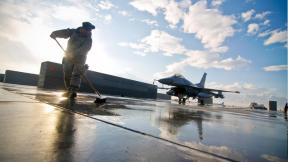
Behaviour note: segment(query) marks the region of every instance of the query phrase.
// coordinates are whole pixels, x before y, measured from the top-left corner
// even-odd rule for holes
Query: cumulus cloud
[[[119,14],[123,16],[130,16],[130,15],[127,11],[123,10],[117,12],[119,13]]]
[[[127,47],[128,47],[138,50],[142,50],[146,48],[145,44],[137,43],[131,43],[125,42],[121,42],[117,44],[120,46]]]
[[[210,68],[215,68],[227,70],[231,70],[245,66],[251,63],[251,61],[243,58],[240,55],[235,58],[227,58],[223,59],[219,53],[220,52],[190,50],[186,48],[182,44],[182,39],[178,38],[167,33],[163,31],[156,30],[152,30],[150,34],[142,39],[136,43],[126,42],[122,42],[117,44],[124,47],[128,47],[138,50],[137,54],[144,56],[149,53],[157,53],[161,52],[164,55],[169,56],[177,54],[182,55],[186,57],[183,61],[177,62],[167,66],[165,71],[157,74],[158,76],[162,75],[166,75],[176,73],[178,73],[182,71],[184,67],[188,66],[205,69]],[[219,47],[218,51],[227,51],[226,47]]]
[[[241,16],[244,21],[245,22],[249,21],[252,17],[255,12],[255,10],[253,9],[250,10],[242,13]]]
[[[242,57],[238,55],[237,58],[233,59],[234,58],[229,58],[222,60],[218,61],[214,61],[212,65],[209,65],[216,68],[228,70],[232,70],[232,69],[241,67],[246,66],[246,65],[251,63],[251,61],[243,58]]]
[[[185,9],[189,8],[189,7],[192,3],[191,4],[191,0],[183,0],[179,2],[179,7],[183,9]]]
[[[141,11],[145,11],[148,12],[154,16],[158,15],[157,14],[157,10],[161,9],[162,8],[166,8],[164,7],[168,5],[168,0],[156,0],[158,1],[152,0],[132,0],[132,2],[130,2],[131,5]]]
[[[190,33],[195,34],[198,39],[204,44],[205,48],[208,48],[215,52],[220,47],[227,38],[233,36],[235,31],[232,25],[236,24],[236,20],[233,16],[229,16],[223,15],[217,7],[222,4],[225,0],[212,0],[211,5],[217,8],[208,8],[208,2],[205,0],[199,1],[194,4],[191,4],[191,1],[187,0],[178,1],[172,0],[156,0],[158,1],[150,0],[133,0],[130,4],[140,11],[145,11],[155,16],[160,12],[163,12],[164,18],[169,24],[169,28],[175,29],[177,24],[183,19],[183,31],[186,33]],[[212,48],[216,48],[214,51]],[[223,51],[223,47],[221,50]]]
[[[226,46],[219,46],[221,47],[213,48],[209,51],[211,52],[220,53],[224,53],[228,51],[228,47]]]
[[[177,3],[173,0],[171,1],[170,1],[168,5],[165,8],[164,14],[165,16],[165,20],[171,24],[174,25],[176,25],[180,20],[183,16],[183,12],[182,11],[178,5],[178,3]]]
[[[196,35],[196,38],[200,39],[203,44],[204,44],[205,48],[211,48],[209,49],[217,48],[222,45],[226,38],[233,36],[235,31],[233,27],[233,26],[236,22],[233,16],[226,16],[221,13],[218,9],[208,9],[207,6],[207,1],[199,1],[193,5],[189,7],[189,11],[188,13],[184,15],[184,22],[183,26],[184,32],[188,33],[192,33]]]
[[[287,44],[287,30],[279,31],[280,30],[277,30],[273,31],[267,40],[265,40],[264,44],[265,46],[270,45],[276,43],[284,43],[286,42]]]
[[[288,65],[274,65],[272,66],[268,66],[263,68],[265,72],[266,71],[268,72],[275,71],[287,71],[288,69]]]
[[[123,46],[124,46],[132,48],[139,50],[141,50],[145,53],[149,53],[164,52],[165,55],[169,55],[170,56],[174,54],[183,54],[186,50],[186,49],[181,43],[182,40],[179,38],[173,36],[163,31],[156,30],[152,30],[149,36],[147,36],[137,43],[131,43],[123,42],[118,45]]]
[[[112,17],[109,13],[108,15],[104,16],[105,21],[109,23],[110,22],[112,21]]]
[[[190,57],[186,60],[186,62],[187,64],[193,67],[205,69],[211,68],[215,68],[227,70],[230,70],[241,67],[246,66],[246,65],[251,63],[251,61],[245,59],[240,56],[236,56],[238,57],[234,59],[232,58],[221,59],[220,55],[219,54],[211,53],[204,51],[193,51],[189,52]]]
[[[211,3],[211,5],[215,7],[219,7],[225,0],[212,0]]]
[[[179,74],[183,72],[183,69],[187,66],[187,62],[188,61],[184,60],[180,62],[176,62],[172,64],[167,65],[166,67],[166,71],[162,72],[158,72],[153,75],[155,79],[156,78],[160,78],[173,75],[175,74]]]
[[[150,26],[155,26],[155,27],[159,26],[157,21],[155,20],[147,19],[142,20],[140,21],[143,22]]]
[[[98,7],[103,10],[108,10],[115,7],[110,1],[106,0],[105,1],[101,1],[98,3]]]
[[[219,55],[215,54],[208,53],[204,54],[205,57],[201,57],[201,55],[200,56],[201,58],[198,60],[194,59],[196,58],[190,57],[188,61],[187,59],[189,65],[193,67],[202,68],[202,69],[215,68],[227,70],[230,70],[241,67],[246,66],[246,65],[251,63],[251,61],[245,59],[240,56],[236,56],[238,57],[234,59],[233,58],[221,59]],[[197,52],[193,54],[194,56],[197,55]]]
[[[275,31],[267,30],[258,34],[258,37],[264,37],[268,36],[273,32]]]
[[[174,26],[183,18],[183,14],[186,8],[188,8],[190,4],[191,6],[191,1],[187,0],[183,0],[179,2],[177,2],[174,0],[156,0],[158,1],[152,0],[133,0],[130,4],[137,9],[141,11],[145,11],[153,15],[154,16],[156,16],[160,11],[163,12],[165,20],[169,23],[170,26]]]
[[[271,12],[269,11],[264,11],[266,12],[259,13],[255,15],[256,20],[257,19],[261,19],[260,20],[265,18],[267,15],[271,14]]]
[[[263,25],[269,25],[270,24],[270,20],[265,20],[263,23]]]
[[[153,75],[158,78],[163,77],[175,74],[175,73],[179,73],[183,72],[184,68],[188,66],[197,68],[202,69],[214,68],[227,70],[227,71],[246,66],[251,63],[251,61],[243,58],[240,56],[236,57],[235,59],[231,58],[222,59],[219,54],[207,52],[208,51],[191,51],[187,52],[188,57],[185,59],[179,62],[174,63],[166,66],[166,71],[162,72],[159,72]]]
[[[250,34],[255,35],[259,30],[259,25],[255,23],[250,24],[248,26],[247,33]]]

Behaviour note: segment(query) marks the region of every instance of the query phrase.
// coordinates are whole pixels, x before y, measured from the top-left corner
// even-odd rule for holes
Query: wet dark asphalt
[[[93,102],[95,96],[88,94],[80,94],[74,104],[70,102],[65,98],[61,97],[62,91],[50,91],[37,89],[36,87],[0,84],[0,131],[6,133],[1,133],[0,140],[0,161],[214,161],[221,160],[252,161],[286,161],[288,157],[288,131],[287,120],[284,114],[273,112],[231,108],[201,107],[194,105],[183,106],[163,101],[147,100],[115,97],[109,96],[106,104],[96,106]],[[132,130],[131,131],[110,125],[109,122]],[[100,122],[94,119],[99,119],[108,123]],[[147,135],[135,132],[133,130],[142,132]]]

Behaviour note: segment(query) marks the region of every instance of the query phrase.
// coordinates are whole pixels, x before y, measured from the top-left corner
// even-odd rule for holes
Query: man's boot
[[[76,93],[78,88],[73,86],[72,85],[69,89],[68,93],[68,97],[71,99],[75,99],[77,97],[77,93]]]

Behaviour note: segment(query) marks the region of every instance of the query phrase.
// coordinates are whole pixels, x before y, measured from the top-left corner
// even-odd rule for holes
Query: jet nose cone
[[[161,84],[166,84],[166,79],[159,79],[158,82],[163,83]]]
[[[160,79],[157,81],[163,84],[163,79]]]
[[[171,83],[171,79],[167,78],[164,78],[160,79],[157,81],[163,84],[170,85]]]

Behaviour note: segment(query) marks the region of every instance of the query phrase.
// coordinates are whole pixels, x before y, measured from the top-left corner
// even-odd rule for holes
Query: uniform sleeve
[[[68,38],[72,35],[75,30],[76,29],[65,29],[61,30],[58,30],[54,31],[51,33],[51,37],[58,38]]]
[[[82,46],[76,49],[75,53],[80,53],[84,55],[86,55],[91,48],[92,46],[92,39],[91,38],[86,40],[85,41],[82,45]]]

